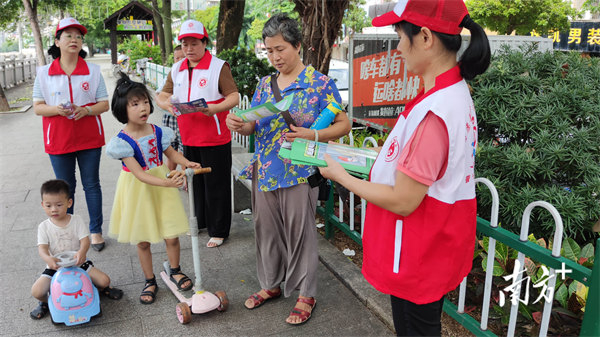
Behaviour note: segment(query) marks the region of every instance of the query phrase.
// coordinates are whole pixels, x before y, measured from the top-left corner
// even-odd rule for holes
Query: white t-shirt
[[[80,216],[76,215],[71,215],[71,221],[64,227],[56,226],[49,218],[39,224],[38,231],[38,245],[45,244],[49,245],[49,252],[52,256],[65,251],[78,251],[80,248],[80,240],[88,236],[89,236],[89,229]]]

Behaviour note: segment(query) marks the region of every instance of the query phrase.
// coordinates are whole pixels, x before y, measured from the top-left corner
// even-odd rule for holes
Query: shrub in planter
[[[130,61],[131,69],[135,71],[137,65],[136,60],[144,58],[148,58],[154,63],[158,64],[162,64],[162,59],[159,45],[153,45],[151,41],[143,41],[133,38],[128,38],[123,41],[119,46],[118,51],[125,54],[130,57]]]
[[[233,49],[225,50],[219,53],[218,57],[228,62],[231,68],[232,74],[238,88],[239,93],[243,96],[246,95],[251,100],[259,80],[263,77],[274,72],[275,70],[269,63],[267,60],[257,58],[253,51],[241,48],[237,49]]]
[[[582,58],[579,53],[537,52],[531,46],[518,51],[504,50],[495,56],[488,71],[471,82],[474,103],[478,114],[479,134],[479,145],[476,163],[476,176],[489,178],[497,187],[500,199],[500,218],[506,228],[518,233],[523,211],[530,202],[543,199],[554,205],[561,214],[565,227],[565,234],[581,243],[590,240],[595,235],[591,229],[600,217],[600,58]],[[554,229],[554,221],[546,210],[538,209],[532,213],[530,231],[538,237],[550,237]],[[490,219],[491,200],[490,195],[483,186],[478,186],[478,209],[481,217]]]

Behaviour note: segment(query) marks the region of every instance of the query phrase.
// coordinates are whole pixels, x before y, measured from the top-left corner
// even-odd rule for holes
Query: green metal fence
[[[154,88],[158,88],[159,86],[163,85],[169,72],[170,72],[171,68],[149,62],[148,62],[146,66],[145,76],[146,78],[146,83],[151,84]]]
[[[523,239],[523,232],[521,237],[515,234],[497,226],[497,211],[498,207],[497,202],[492,211],[492,222],[478,217],[477,222],[477,233],[490,238],[489,252],[495,252],[492,242],[498,241],[520,252],[519,256],[527,256],[549,267],[552,273],[556,270],[563,267],[571,270],[569,277],[580,282],[589,288],[588,296],[585,308],[585,312],[579,336],[600,336],[600,239],[596,240],[595,261],[593,270],[578,264],[536,244],[527,240],[527,234]],[[487,311],[489,309],[490,291],[485,292],[481,312],[486,311],[485,316],[482,314],[482,321],[478,321],[467,313],[464,312],[464,300],[466,289],[466,277],[459,290],[459,304],[455,305],[447,299],[444,301],[443,310],[458,322],[477,336],[497,336],[487,328]],[[325,219],[325,237],[330,240],[333,236],[336,227],[360,245],[362,245],[361,233],[351,229],[349,225],[338,218],[334,213],[334,193],[332,188],[330,196],[325,205],[317,207],[317,212]],[[549,324],[550,310],[544,314],[547,318],[540,330],[540,336],[545,336]],[[491,288],[493,268],[488,267],[486,273],[486,287]],[[512,336],[516,319],[517,308],[511,316],[512,333],[509,328],[508,336]],[[497,193],[489,180],[478,178],[479,182],[487,181],[486,185],[492,190],[492,195],[496,194],[497,200]],[[560,238],[562,243],[562,221],[560,221]],[[493,263],[494,255],[490,253],[489,260]],[[533,207],[540,205],[530,205],[529,213]],[[549,304],[551,310],[552,299]]]

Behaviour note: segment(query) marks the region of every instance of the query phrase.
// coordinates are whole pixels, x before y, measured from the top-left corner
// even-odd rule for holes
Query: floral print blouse
[[[281,188],[285,188],[306,182],[310,174],[310,166],[302,165],[293,165],[289,160],[280,158],[278,154],[281,146],[285,139],[284,134],[290,131],[282,115],[278,114],[257,121],[255,127],[255,153],[249,164],[240,173],[240,178],[247,179],[252,179],[253,164],[256,164],[258,191],[271,191]],[[333,80],[322,74],[309,65],[301,72],[296,80],[281,92],[282,97],[294,95],[293,101],[289,111],[297,126],[309,128],[322,110],[333,101],[340,103],[341,99],[337,88]],[[268,102],[276,102],[271,89],[271,75],[261,78],[251,102],[252,107]]]

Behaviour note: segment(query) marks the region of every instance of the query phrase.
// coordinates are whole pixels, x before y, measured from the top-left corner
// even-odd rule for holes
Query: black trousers
[[[391,296],[392,313],[395,328],[397,336],[441,336],[441,316],[444,297],[437,301],[429,304],[419,305],[406,300]]]
[[[198,228],[206,228],[210,237],[228,238],[230,232],[232,212],[231,207],[231,168],[232,164],[231,153],[231,142],[223,145],[202,147],[188,146],[184,146],[184,155],[188,160],[200,163],[204,167],[212,167],[211,173],[194,176],[194,192],[195,212],[198,222]]]

